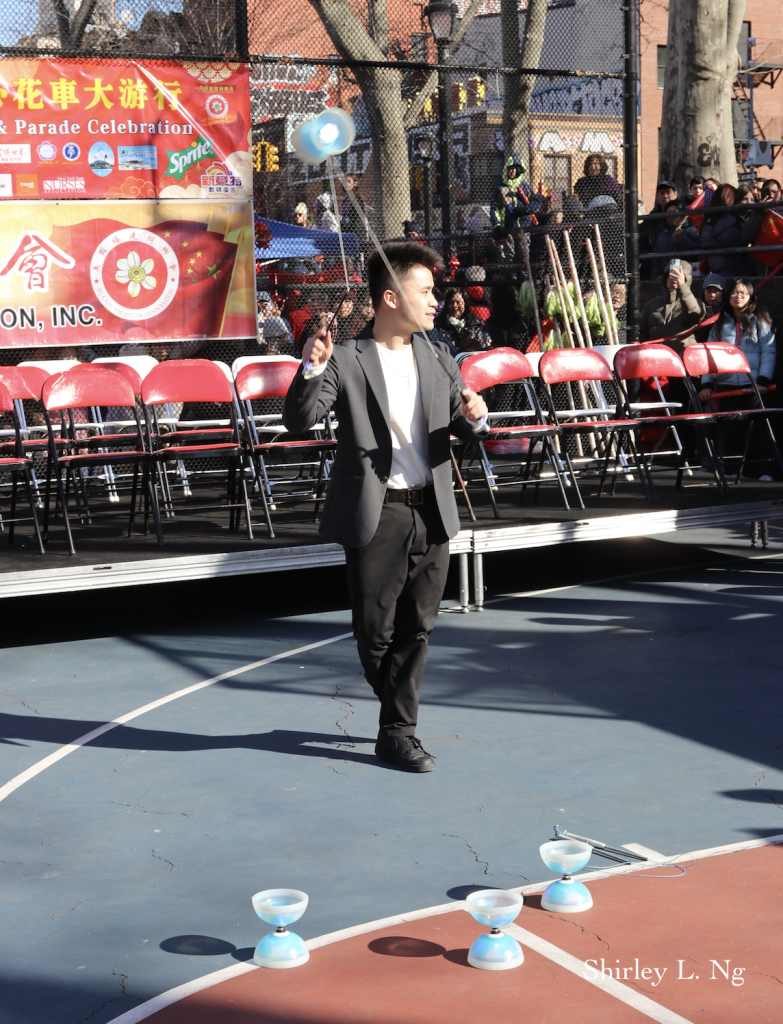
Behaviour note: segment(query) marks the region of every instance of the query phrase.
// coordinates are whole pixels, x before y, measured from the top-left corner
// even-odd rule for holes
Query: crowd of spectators
[[[765,275],[768,271],[755,259],[753,251],[768,212],[766,208],[749,208],[746,212],[732,207],[762,203],[772,208],[781,203],[781,184],[775,179],[756,178],[752,183],[744,183],[737,186],[696,175],[690,183],[688,192],[681,196],[674,182],[663,180],[658,183],[652,213],[671,216],[643,220],[640,231],[640,246],[642,254],[655,255],[655,259],[642,261],[642,278],[662,281],[667,271],[670,259],[683,252],[702,275],[710,272],[732,277]],[[741,250],[728,253],[722,250]],[[783,214],[783,205],[778,210]]]

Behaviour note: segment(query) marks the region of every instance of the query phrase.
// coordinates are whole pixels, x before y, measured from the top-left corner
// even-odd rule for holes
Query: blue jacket
[[[729,313],[724,313],[712,328],[709,337],[709,341],[722,341],[738,346],[746,357],[751,370],[751,376],[755,381],[762,377],[771,381],[775,370],[776,354],[776,344],[774,331],[771,326],[757,321],[755,316],[751,316],[751,327],[749,331],[742,329]],[[706,375],[703,379],[704,383],[719,383],[738,387],[748,384],[745,374]]]

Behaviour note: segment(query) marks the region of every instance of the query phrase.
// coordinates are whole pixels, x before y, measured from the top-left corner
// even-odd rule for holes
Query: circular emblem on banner
[[[221,118],[226,116],[229,111],[229,104],[226,98],[220,94],[211,94],[206,101],[206,110],[210,117],[215,118]]]
[[[97,298],[108,311],[128,321],[146,320],[159,315],[170,305],[177,291],[179,280],[179,263],[169,242],[150,231],[134,228],[126,228],[110,234],[96,247],[90,262],[90,277],[93,290]]]
[[[57,154],[57,149],[55,145],[48,141],[45,141],[37,146],[37,151],[39,158],[43,161],[50,161],[54,160]]]
[[[70,142],[64,145],[63,150],[63,155],[67,161],[72,162],[78,159],[80,155],[80,148],[76,143]]]

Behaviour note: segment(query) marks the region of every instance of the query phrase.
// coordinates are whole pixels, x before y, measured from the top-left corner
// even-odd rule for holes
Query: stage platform
[[[76,554],[69,555],[61,518],[52,524],[45,556],[38,555],[29,527],[19,528],[14,546],[9,547],[0,534],[0,598],[325,567],[344,563],[342,547],[324,542],[313,519],[312,504],[291,505],[273,515],[275,538],[270,539],[254,502],[254,540],[249,540],[244,527],[230,532],[227,511],[184,513],[163,520],[164,546],[159,548],[153,532],[144,536],[138,523],[134,537],[126,537],[127,524],[117,505],[110,506],[111,518],[97,518],[82,528],[71,511]],[[463,606],[469,606],[468,556],[472,556],[472,601],[482,605],[482,559],[485,554],[585,541],[654,536],[676,531],[712,528],[783,518],[783,484],[745,480],[723,498],[708,473],[695,472],[678,491],[673,471],[655,473],[658,502],[647,502],[638,483],[620,477],[615,494],[597,497],[594,477],[580,482],[586,509],[564,509],[552,480],[545,482],[535,503],[531,487],[522,503],[520,486],[500,488],[497,492],[500,519],[495,517],[485,489],[473,486],[470,495],[476,521],[470,520],[463,496],[457,495],[462,528],[451,544],[451,554],[462,556]],[[192,505],[220,499],[210,489],[196,490]],[[574,502],[574,488],[568,488],[569,501]]]

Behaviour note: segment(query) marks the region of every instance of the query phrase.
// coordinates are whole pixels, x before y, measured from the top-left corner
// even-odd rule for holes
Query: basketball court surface
[[[780,632],[783,530],[772,524],[769,549],[750,549],[745,528],[510,553],[486,560],[486,611],[462,615],[451,583],[432,641],[418,733],[438,761],[435,773],[409,776],[374,759],[377,706],[359,671],[341,569],[25,599],[4,607],[0,870],[3,912],[0,1020],[9,1024],[74,1024],[148,1020],[157,1024],[322,1024],[579,1020],[597,1024],[778,1022],[782,1019],[783,759]],[[594,908],[573,917],[541,910],[540,894],[553,878],[537,852],[555,826],[647,854],[650,866],[622,867],[596,855],[580,877],[593,893]],[[483,972],[467,966],[467,948],[482,931],[460,902],[478,887],[523,891],[526,904],[510,931],[522,945],[526,962],[512,972]],[[269,929],[252,912],[252,893],[279,885],[303,889],[311,902],[294,929],[308,942],[311,961],[292,971],[272,971],[252,965],[253,947]]]

